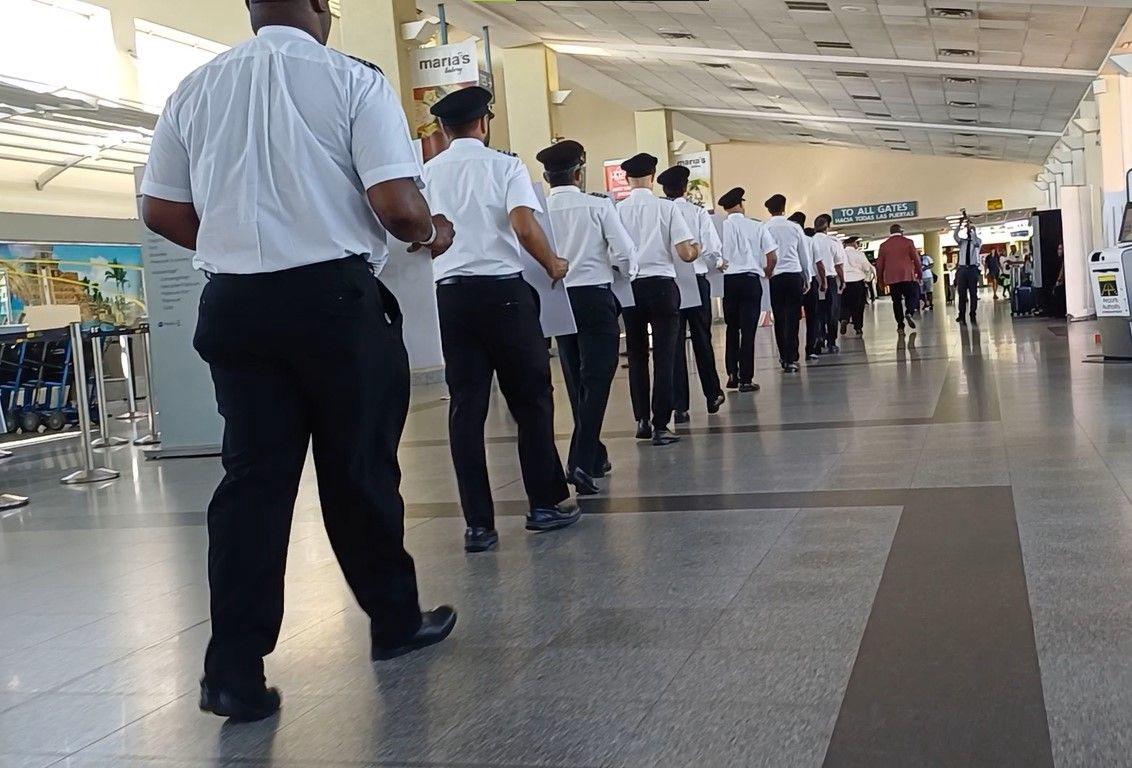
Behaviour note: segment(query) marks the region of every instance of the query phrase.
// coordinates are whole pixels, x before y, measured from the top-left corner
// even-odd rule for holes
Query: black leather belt
[[[491,282],[515,279],[521,279],[521,272],[504,275],[476,275],[454,276],[447,277],[436,281],[436,285],[440,286],[473,283]]]

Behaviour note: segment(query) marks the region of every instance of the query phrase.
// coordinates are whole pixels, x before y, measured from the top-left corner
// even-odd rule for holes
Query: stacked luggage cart
[[[38,434],[41,430],[57,432],[78,424],[78,415],[72,394],[74,352],[68,329],[48,331],[0,334],[0,415],[5,431]],[[98,423],[97,408],[91,415],[92,422]],[[88,393],[92,392],[93,380],[88,377]]]

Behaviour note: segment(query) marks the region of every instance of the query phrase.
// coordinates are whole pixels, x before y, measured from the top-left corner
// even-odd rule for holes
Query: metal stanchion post
[[[130,421],[142,418],[145,414],[137,410],[136,394],[133,374],[132,349],[129,335],[123,335],[118,338],[122,349],[121,361],[126,385],[128,409],[125,413],[118,415],[117,419]]]
[[[62,478],[61,482],[65,484],[78,484],[107,481],[119,477],[120,472],[108,468],[95,466],[91,436],[90,409],[86,364],[83,346],[83,336],[80,322],[75,322],[70,325],[70,336],[73,349],[72,353],[75,399],[78,415],[84,467]]]
[[[99,415],[99,432],[100,436],[92,441],[92,447],[96,449],[119,446],[129,442],[122,438],[110,435],[108,427],[110,419],[108,408],[105,385],[103,356],[104,350],[102,336],[92,336],[93,365],[95,378],[97,404]]]
[[[133,441],[134,446],[147,446],[161,443],[157,420],[156,400],[154,395],[153,372],[150,331],[148,329],[141,335],[146,368],[147,390],[147,405],[149,433]]]

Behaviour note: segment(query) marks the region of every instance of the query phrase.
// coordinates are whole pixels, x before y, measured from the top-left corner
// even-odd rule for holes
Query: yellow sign
[[[1004,201],[1001,199],[991,199],[987,201],[987,211],[1000,211],[1004,209]]]

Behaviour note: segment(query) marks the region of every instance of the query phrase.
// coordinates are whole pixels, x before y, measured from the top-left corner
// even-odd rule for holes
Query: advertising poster
[[[714,206],[714,198],[711,181],[711,156],[709,151],[675,155],[676,164],[687,167],[690,172],[689,183],[686,198],[695,205],[711,210]]]
[[[430,111],[431,107],[446,95],[460,89],[481,84],[476,40],[470,39],[464,42],[416,49],[411,52],[413,97],[413,110],[409,118],[413,138],[421,140],[423,147],[423,159],[427,161],[446,148],[447,143],[442,130]]]
[[[604,161],[605,191],[614,202],[622,200],[629,195],[630,188],[626,174],[620,167],[623,159]]]
[[[145,289],[141,260],[141,248],[136,245],[0,243],[0,269],[6,277],[13,316],[18,317],[26,306],[50,304],[78,305],[84,321],[96,320],[117,325],[134,325],[146,314]]]

